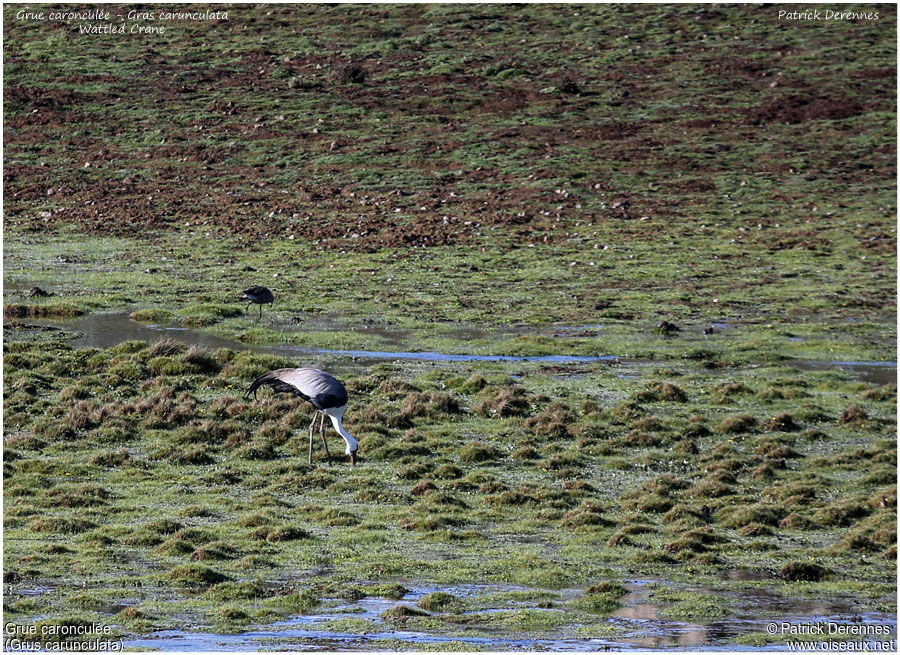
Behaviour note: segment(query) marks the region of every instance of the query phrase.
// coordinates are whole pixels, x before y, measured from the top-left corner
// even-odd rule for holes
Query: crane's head
[[[350,460],[352,465],[355,466],[357,461],[357,455],[358,449],[351,451],[349,453]]]

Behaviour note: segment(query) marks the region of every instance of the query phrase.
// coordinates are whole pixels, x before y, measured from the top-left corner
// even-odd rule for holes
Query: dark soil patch
[[[868,68],[852,73],[853,76],[864,79],[886,79],[894,81],[894,86],[896,86],[897,72],[896,68],[885,67],[883,68]]]
[[[707,64],[707,69],[710,75],[718,77],[725,77],[752,78],[764,76],[769,68],[765,63],[759,60],[754,60],[742,58],[729,58],[727,59],[717,60]]]
[[[88,95],[68,90],[59,90],[20,86],[5,87],[3,94],[4,103],[9,103],[9,109],[23,111],[44,110],[58,111],[72,107],[77,107],[86,101],[89,97]]]
[[[865,106],[859,101],[849,98],[836,98],[797,96],[789,96],[752,108],[746,113],[746,122],[755,125],[761,125],[769,123],[778,123],[797,124],[811,120],[839,120],[862,114],[865,110]]]
[[[708,180],[698,179],[691,179],[689,180],[683,180],[666,184],[671,191],[678,193],[704,193],[713,192],[717,190],[716,184]]]
[[[595,131],[591,133],[591,137],[603,141],[626,139],[635,135],[642,129],[642,125],[638,123],[634,122],[625,123],[621,122],[613,122],[600,127]]]

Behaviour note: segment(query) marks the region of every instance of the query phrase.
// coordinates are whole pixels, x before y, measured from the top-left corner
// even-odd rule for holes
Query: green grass
[[[718,580],[722,569],[747,568],[763,571],[773,586],[788,563],[813,559],[827,571],[851,571],[853,578],[826,576],[820,583],[792,582],[783,588],[787,596],[818,589],[876,607],[887,606],[885,568],[864,565],[862,558],[880,558],[894,546],[896,487],[869,474],[873,466],[896,466],[891,434],[894,395],[838,372],[797,373],[790,369],[734,369],[728,377],[748,388],[803,386],[808,414],[794,408],[796,431],[769,431],[762,421],[724,437],[696,425],[714,426],[737,409],[717,399],[721,376],[678,367],[654,371],[654,380],[676,380],[688,397],[683,403],[644,398],[637,419],[619,411],[647,382],[598,367],[588,376],[561,379],[524,364],[524,416],[476,416],[478,398],[502,388],[509,365],[492,364],[486,382],[448,387],[456,366],[385,365],[345,378],[354,395],[347,426],[359,438],[364,459],[355,469],[343,462],[306,467],[303,429],[308,413],[297,400],[269,395],[247,404],[240,395],[248,380],[227,351],[191,354],[193,361],[232,362],[215,368],[154,373],[151,363],[160,348],[133,342],[111,351],[76,351],[46,343],[12,343],[6,357],[6,558],[23,585],[51,584],[55,592],[10,600],[10,612],[21,618],[85,610],[104,604],[139,601],[154,626],[213,625],[230,631],[271,616],[308,611],[327,598],[403,597],[396,580],[419,580],[431,584],[514,583],[525,590],[422,606],[443,618],[407,616],[402,621],[432,631],[462,608],[505,610],[469,616],[465,628],[554,634],[620,608],[624,576],[710,584],[727,591]],[[711,590],[698,596],[660,586],[653,599],[674,620],[710,621],[728,608]],[[397,393],[403,379],[426,394],[449,394],[460,408],[448,414],[404,403],[410,392]],[[740,412],[762,418],[793,401],[739,394]],[[283,583],[286,571],[323,569],[329,573],[304,583]],[[136,380],[103,371],[110,356],[140,374]],[[865,422],[838,422],[850,402],[865,410]],[[670,446],[691,429],[697,450],[674,453]],[[725,481],[722,493],[697,493],[699,483],[717,476]],[[393,428],[372,421],[373,411],[390,418],[406,411],[405,423]],[[579,587],[591,588],[570,600],[545,592]],[[266,356],[242,354],[243,366],[265,365]],[[649,446],[631,439],[635,429],[656,436]],[[512,453],[529,444],[538,459],[518,459]],[[491,457],[471,457],[476,440],[492,451]],[[787,527],[777,525],[790,513],[806,518]],[[774,528],[749,534],[742,528],[761,522]],[[119,429],[118,443],[110,444],[103,429]],[[878,593],[859,594],[857,577]],[[417,495],[413,487],[427,480],[432,490]],[[266,455],[246,456],[248,442]],[[834,521],[820,518],[826,510],[840,513]],[[552,611],[568,604],[575,615]],[[786,459],[776,444],[796,453]],[[122,581],[141,583],[122,592]],[[845,539],[848,529],[866,538]],[[148,605],[163,594],[170,602]]]
[[[255,309],[245,317],[238,299],[241,291],[258,278],[223,270],[214,263],[227,256],[228,244],[195,243],[190,270],[173,264],[154,273],[124,277],[98,253],[116,253],[115,261],[128,261],[137,253],[138,243],[121,239],[98,240],[70,235],[37,241],[27,237],[6,244],[7,279],[38,283],[67,298],[64,304],[52,297],[37,305],[7,290],[8,307],[24,308],[9,315],[60,314],[54,307],[66,307],[67,314],[108,309],[130,310],[141,322],[182,322],[248,343],[288,343],[313,348],[387,350],[434,350],[451,353],[515,355],[602,355],[646,359],[693,357],[737,363],[762,363],[784,359],[849,360],[895,360],[895,353],[880,321],[833,306],[827,316],[797,320],[797,312],[780,316],[774,305],[783,302],[807,304],[798,312],[822,312],[815,300],[822,293],[799,287],[793,277],[787,282],[792,298],[784,300],[772,289],[765,299],[773,303],[769,310],[757,302],[749,314],[737,307],[745,302],[734,299],[732,314],[715,303],[702,311],[681,306],[685,296],[663,288],[642,295],[635,289],[618,301],[619,291],[598,295],[594,276],[578,273],[566,254],[552,256],[529,249],[516,261],[471,260],[463,251],[445,250],[441,257],[393,259],[385,254],[355,255],[351,266],[345,257],[311,253],[301,279],[285,271],[272,283],[277,299],[258,320]],[[29,272],[50,266],[71,251],[73,241],[96,247],[94,254],[80,254],[80,265],[66,265],[65,282],[47,282]],[[277,252],[244,253],[243,263],[261,270]],[[661,319],[675,320],[683,330],[672,338],[653,332]],[[377,332],[382,325],[405,335],[403,344],[391,342]],[[607,298],[611,308],[585,311],[590,296]],[[732,327],[703,336],[702,329],[726,318]],[[141,270],[149,269],[154,255],[145,253],[131,266]],[[600,325],[583,331],[558,332],[551,326]],[[524,324],[536,336],[515,336]],[[586,297],[572,304],[568,294],[581,292]],[[604,267],[604,277],[617,276],[612,265]],[[461,275],[473,265],[480,270],[474,275]],[[533,288],[549,286],[536,297]],[[502,292],[502,301],[490,297]]]

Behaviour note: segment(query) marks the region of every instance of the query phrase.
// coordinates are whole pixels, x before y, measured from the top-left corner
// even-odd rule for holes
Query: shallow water
[[[198,332],[182,325],[141,324],[130,319],[127,312],[93,314],[71,319],[23,319],[21,323],[46,328],[63,328],[78,333],[70,342],[74,348],[107,348],[129,340],[154,341],[167,337],[192,345],[241,351],[246,350],[289,357],[304,356],[304,365],[337,371],[344,371],[388,360],[410,360],[432,362],[529,362],[562,365],[604,362],[611,364],[621,363],[615,355],[593,356],[577,356],[561,355],[529,356],[450,354],[430,351],[416,352],[397,350],[385,351],[324,349],[287,345],[248,345],[238,341]],[[798,360],[787,363],[802,370],[845,370],[864,381],[880,384],[896,383],[896,362],[884,362],[806,361]],[[374,334],[387,343],[402,347],[408,337],[408,332],[384,326],[365,326],[365,332]],[[280,326],[292,330],[311,328],[320,330],[329,328],[328,320],[313,315],[300,323]],[[471,339],[502,336],[497,332],[493,333],[470,326],[462,326],[456,329],[461,336]],[[573,331],[602,327],[592,325],[569,328]],[[517,330],[506,334],[525,334],[524,330]],[[348,360],[354,361],[354,365],[348,365]],[[567,330],[556,326],[555,330]]]
[[[446,651],[454,651],[453,643],[463,643],[477,646],[482,651],[560,651],[589,652],[607,648],[621,649],[622,645],[603,640],[533,639],[499,639],[486,637],[443,637],[414,632],[389,630],[362,635],[347,633],[329,633],[315,630],[288,629],[284,630],[256,631],[232,635],[192,634],[175,631],[161,632],[144,639],[126,640],[123,645],[127,649],[144,648],[167,651],[248,651],[271,650],[347,651],[364,650],[385,651],[384,640],[402,642],[404,650],[421,650],[424,645],[447,644]]]
[[[202,333],[181,325],[166,326],[141,324],[130,319],[128,312],[99,313],[68,319],[17,319],[21,324],[63,328],[78,333],[69,341],[73,348],[109,348],[126,341],[134,340],[152,342],[169,337],[186,344],[214,348],[228,348],[236,350],[247,350],[247,346],[237,341]]]
[[[181,325],[142,324],[130,319],[128,312],[98,313],[71,319],[22,319],[22,324],[46,327],[61,327],[79,333],[70,341],[74,348],[108,348],[129,340],[155,341],[167,336],[187,344],[216,348],[226,348],[295,357],[299,355],[313,355],[318,363],[327,364],[334,360],[352,358],[368,364],[382,360],[411,360],[441,362],[533,362],[553,364],[567,364],[618,361],[615,356],[574,356],[562,355],[528,356],[453,354],[434,352],[323,349],[288,345],[248,345],[238,341],[206,334]],[[390,342],[401,343],[408,333],[381,327],[365,329],[367,333],[372,333]],[[289,329],[301,329],[305,326],[323,330],[328,327],[320,320],[313,319]],[[489,333],[471,328],[458,328],[469,338],[483,338]]]
[[[816,371],[837,369],[846,371],[863,381],[883,385],[897,383],[897,362],[869,362],[847,361],[821,361],[805,360],[788,362],[788,364],[802,370]]]
[[[735,608],[735,617],[705,623],[692,623],[667,619],[662,614],[663,606],[653,603],[654,580],[633,580],[625,585],[629,592],[622,600],[624,606],[605,619],[597,620],[616,630],[617,636],[575,637],[573,631],[583,626],[569,625],[553,634],[526,636],[520,634],[486,635],[484,626],[474,634],[467,634],[464,626],[448,622],[446,635],[393,628],[379,619],[382,613],[399,605],[413,606],[427,593],[442,591],[461,597],[472,597],[525,588],[502,585],[463,585],[440,588],[416,587],[400,600],[366,598],[348,603],[339,603],[314,614],[295,616],[288,620],[235,635],[163,631],[125,641],[125,648],[190,651],[294,649],[299,650],[385,650],[385,640],[392,640],[399,648],[413,650],[456,642],[491,651],[572,651],[676,649],[756,650],[732,643],[733,638],[749,634],[765,634],[769,623],[824,623],[831,622],[889,626],[893,638],[896,634],[896,616],[876,613],[855,614],[849,601],[800,600],[787,598],[769,590],[756,588],[734,591],[683,587],[701,593],[715,593],[722,596],[724,602]],[[327,631],[325,622],[348,617],[371,621],[372,631],[364,633]],[[511,607],[474,611],[466,614],[484,614],[512,609],[537,609],[524,602]],[[581,589],[559,591],[562,598],[578,595]],[[783,646],[772,644],[763,648],[781,650]]]
[[[360,367],[387,360],[411,360],[431,362],[528,362],[563,365],[605,362],[613,365],[621,361],[615,355],[589,356],[556,355],[534,356],[451,354],[429,351],[417,352],[398,350],[350,350],[311,348],[289,345],[248,345],[238,341],[206,334],[181,325],[142,324],[130,319],[127,312],[97,313],[70,319],[21,319],[19,323],[46,328],[62,328],[78,333],[70,342],[74,348],[108,348],[129,340],[154,341],[167,337],[192,345],[241,351],[246,350],[290,357],[307,356],[304,365],[337,370],[348,369],[347,360],[352,358]],[[864,381],[880,384],[897,383],[897,363],[892,362],[817,361],[793,360],[784,364],[804,370],[844,370]],[[408,332],[384,326],[365,326],[363,330],[401,348],[408,338]],[[485,331],[472,326],[460,326],[457,330],[460,335],[470,339],[526,334],[523,328],[506,333]],[[298,325],[283,325],[284,329],[297,330],[311,327],[318,330],[329,329],[329,320],[321,317],[311,317]],[[571,329],[576,331],[601,326],[580,326]],[[553,327],[554,331],[568,328]]]
[[[557,355],[535,356],[483,355],[459,354],[449,354],[425,351],[421,352],[386,351],[342,350],[316,349],[286,346],[279,346],[280,349],[310,354],[333,355],[363,359],[405,359],[441,362],[469,362],[473,361],[488,362],[536,362],[560,364],[603,362],[613,362],[618,359],[614,356],[577,356]]]

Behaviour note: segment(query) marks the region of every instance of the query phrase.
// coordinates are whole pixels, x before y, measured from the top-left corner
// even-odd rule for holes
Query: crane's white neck
[[[329,408],[323,411],[330,418],[335,429],[346,442],[346,447],[345,454],[349,454],[358,450],[358,442],[342,425],[342,416],[346,408],[346,405],[336,408]]]

